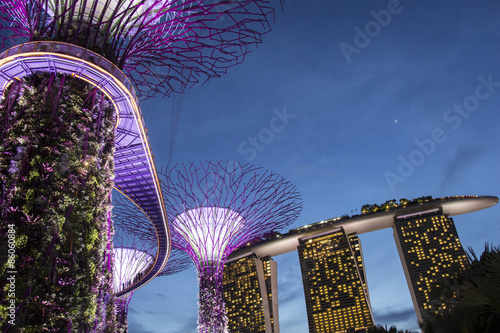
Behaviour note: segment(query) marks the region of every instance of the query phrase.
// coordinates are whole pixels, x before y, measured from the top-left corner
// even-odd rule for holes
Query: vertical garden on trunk
[[[114,321],[113,306],[104,306],[112,291],[110,240],[112,229],[110,217],[110,199],[113,182],[114,129],[116,117],[113,106],[101,92],[85,82],[68,76],[41,73],[10,85],[0,102],[0,193],[1,231],[4,235],[9,224],[15,228],[15,267],[9,267],[7,262],[0,268],[1,294],[0,314],[2,327],[8,326],[7,307],[10,299],[6,297],[7,271],[14,268],[16,272],[15,279],[16,328],[22,332],[60,332],[113,331]]]

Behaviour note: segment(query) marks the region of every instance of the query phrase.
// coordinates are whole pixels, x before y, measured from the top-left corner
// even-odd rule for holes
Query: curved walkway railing
[[[0,97],[10,82],[21,79],[26,76],[42,72],[68,74],[86,81],[101,90],[114,105],[117,115],[114,162],[115,162],[115,188],[135,203],[147,216],[155,228],[158,240],[158,252],[153,266],[143,277],[116,295],[121,296],[137,289],[151,280],[162,270],[168,259],[170,252],[170,237],[164,203],[154,162],[136,94],[131,82],[120,69],[108,60],[96,53],[81,47],[66,43],[46,41],[23,43],[0,54]]]

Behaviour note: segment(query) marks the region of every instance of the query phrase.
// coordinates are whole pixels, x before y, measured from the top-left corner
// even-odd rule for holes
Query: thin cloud
[[[399,309],[385,312],[375,311],[374,312],[374,316],[376,320],[376,321],[385,322],[393,322],[404,321],[415,314],[415,310],[412,308],[402,308],[404,309]]]
[[[181,328],[175,331],[172,332],[174,333],[194,333],[196,332],[197,324],[197,317],[191,317]]]
[[[151,330],[146,328],[142,323],[131,320],[129,320],[128,325],[128,332],[131,333],[155,333],[155,331]]]
[[[164,294],[160,293],[155,293],[155,296],[157,296],[161,298],[165,298],[166,299],[167,298]]]
[[[395,325],[400,329],[407,330],[414,330],[418,329],[418,324],[416,318],[415,311],[412,306],[411,308],[401,308],[393,310],[379,311],[376,310],[373,312],[375,323],[388,326]]]
[[[452,160],[447,165],[441,187],[441,191],[442,190],[447,187],[450,183],[454,183],[459,177],[460,179],[462,173],[470,169],[472,163],[476,163],[488,150],[483,148],[477,147],[478,148],[466,147],[460,147],[456,152]]]
[[[300,267],[292,267],[278,276],[279,282],[278,281],[279,289],[279,295],[278,295],[280,306],[288,302],[296,300],[298,298],[303,298],[303,285],[302,278],[300,274]]]

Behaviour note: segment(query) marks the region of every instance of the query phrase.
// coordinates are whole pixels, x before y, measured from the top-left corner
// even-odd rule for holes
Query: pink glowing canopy
[[[208,264],[223,265],[226,258],[233,250],[249,242],[292,223],[300,213],[302,205],[299,193],[293,184],[276,173],[248,164],[242,164],[234,161],[228,162],[206,162],[184,164],[163,174],[162,190],[166,200],[167,214],[171,228],[172,246],[185,250],[199,267]]]
[[[117,247],[113,249],[114,255],[114,262],[113,275],[114,283],[113,292],[116,294],[126,289],[139,274],[144,274],[146,270],[154,261],[154,257],[146,252],[132,248]]]
[[[14,45],[31,41],[62,41],[97,52],[115,64],[132,79],[141,97],[146,98],[157,94],[168,96],[173,92],[181,92],[195,84],[225,73],[227,68],[242,62],[251,45],[262,42],[262,35],[270,30],[269,22],[272,18],[274,10],[271,0],[233,0],[229,1],[207,0],[13,0],[1,0],[0,5],[0,36],[7,36],[0,39],[0,50]]]
[[[221,260],[220,253],[225,253],[226,249],[230,242],[241,230],[244,224],[244,219],[236,212],[226,208],[214,207],[200,207],[188,210],[178,215],[172,223],[177,227],[177,231],[187,240],[191,248],[196,254],[200,261],[207,263]]]

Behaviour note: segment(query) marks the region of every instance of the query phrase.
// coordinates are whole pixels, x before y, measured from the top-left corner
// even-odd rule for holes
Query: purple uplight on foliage
[[[2,215],[0,234],[10,222],[15,223],[18,236],[25,240],[15,251],[18,256],[37,260],[25,261],[19,269],[17,317],[28,331],[69,329],[84,332],[114,332],[113,311],[104,307],[111,290],[112,277],[110,208],[109,195],[115,185],[141,208],[153,224],[158,245],[155,263],[142,279],[120,293],[126,294],[151,280],[164,268],[170,253],[170,237],[155,167],[137,97],[144,99],[154,96],[165,97],[222,74],[230,67],[241,62],[252,44],[260,44],[262,35],[270,30],[269,21],[275,11],[269,0],[1,0],[0,5],[0,136],[0,209]],[[63,289],[51,282],[63,275],[68,279],[76,277],[72,288],[66,283]],[[0,272],[0,289],[4,289],[7,274]],[[0,308],[7,306],[7,299],[0,297]],[[52,306],[39,307],[41,301]],[[6,322],[6,318],[0,318],[0,326]],[[66,264],[55,263],[63,258]]]
[[[199,287],[199,303],[198,332],[211,333],[227,332],[227,319],[222,291],[222,273],[225,262],[229,254],[246,243],[256,240],[271,232],[293,223],[300,213],[302,205],[298,191],[291,183],[275,173],[251,165],[234,162],[203,162],[186,164],[165,174],[162,188],[167,204],[167,212],[172,230],[171,234],[173,247],[179,248],[187,252],[197,267]]]

